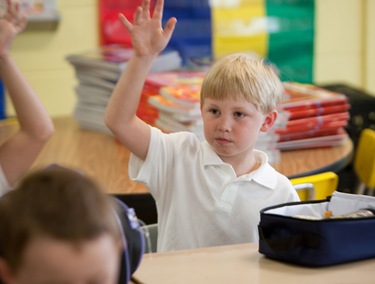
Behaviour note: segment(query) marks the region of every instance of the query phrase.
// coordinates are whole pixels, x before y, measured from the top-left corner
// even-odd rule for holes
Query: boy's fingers
[[[173,31],[175,27],[177,20],[177,19],[173,17],[169,19],[166,24],[164,29],[164,33],[169,37],[171,37]]]
[[[17,15],[20,11],[20,3],[19,2],[15,2],[14,6],[14,10]]]
[[[18,11],[17,10],[17,3],[13,3],[13,1],[10,5],[8,10],[11,16],[12,18],[13,16],[13,18],[17,16]]]
[[[118,17],[119,17],[119,19],[128,31],[131,31],[132,27],[132,25],[122,13],[120,13]]]
[[[138,6],[135,11],[133,17],[133,23],[136,24],[140,24],[142,21],[144,16],[143,13],[143,8],[140,6]]]
[[[26,27],[27,23],[27,18],[26,16],[22,16],[20,20],[18,25],[19,27],[19,31],[21,31]]]
[[[147,18],[150,18],[150,0],[144,0],[142,3],[142,8],[143,16]]]
[[[157,19],[161,21],[163,16],[163,11],[164,1],[162,0],[157,0],[156,3],[154,10],[153,17],[155,19]]]

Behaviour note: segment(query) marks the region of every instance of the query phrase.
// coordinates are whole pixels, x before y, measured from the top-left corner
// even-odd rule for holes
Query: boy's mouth
[[[230,140],[226,138],[220,137],[215,138],[215,140],[220,144],[226,144],[231,143],[231,140]]]

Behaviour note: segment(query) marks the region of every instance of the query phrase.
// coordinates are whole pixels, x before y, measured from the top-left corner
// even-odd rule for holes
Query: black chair
[[[156,204],[154,199],[150,193],[138,193],[134,194],[110,194],[123,202],[129,207],[134,208],[136,214],[138,218],[146,224],[152,224],[157,223],[157,213]]]

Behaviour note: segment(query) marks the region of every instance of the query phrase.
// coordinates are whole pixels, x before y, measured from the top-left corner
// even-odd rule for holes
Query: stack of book
[[[280,110],[289,113],[289,118],[284,128],[276,129],[276,134],[280,136],[276,147],[281,150],[288,150],[308,148],[336,146],[342,144],[348,136],[345,130],[350,116],[349,111],[350,105],[346,96],[340,93],[334,92],[309,84],[301,84],[294,82],[284,82],[284,87],[287,97],[280,106]]]
[[[99,47],[96,49],[74,54],[67,55],[66,59],[74,68],[78,84],[75,88],[77,102],[73,114],[74,117],[82,128],[90,129],[108,133],[111,133],[104,123],[104,114],[108,101],[121,74],[126,67],[133,51],[132,48],[120,45],[113,44]],[[174,50],[164,50],[155,61],[153,66],[150,72],[156,72],[176,70],[182,68],[182,60],[178,52]],[[152,123],[156,115],[149,107],[147,100],[142,98],[137,114],[148,123]]]
[[[278,142],[280,138],[277,132],[285,128],[289,119],[289,113],[281,110],[279,110],[277,119],[272,128],[265,132],[260,132],[259,134],[254,148],[262,151],[267,153],[268,158],[268,162],[272,164],[280,162],[281,155],[278,146]]]
[[[166,132],[189,131],[195,133],[199,139],[203,139],[203,125],[200,110],[200,92],[202,83],[205,73],[197,71],[179,71],[175,72],[163,72],[150,74],[146,80],[145,89],[152,95],[149,95],[149,104],[156,108],[158,113],[158,117],[155,121],[155,126]]]

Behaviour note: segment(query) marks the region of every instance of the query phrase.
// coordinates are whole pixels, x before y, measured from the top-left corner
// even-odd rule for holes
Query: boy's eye
[[[240,112],[235,112],[234,115],[236,117],[244,117],[245,116],[244,113]]]
[[[211,109],[209,110],[212,114],[217,115],[219,114],[219,110],[215,109]]]

